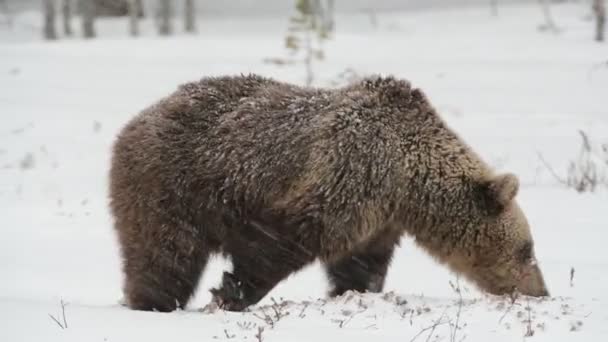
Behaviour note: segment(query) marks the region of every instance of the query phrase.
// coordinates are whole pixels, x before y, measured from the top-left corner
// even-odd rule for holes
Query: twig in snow
[[[505,312],[501,317],[498,322],[500,324],[506,316],[512,309],[516,304],[517,296],[517,294],[516,293],[511,296],[511,303]]]
[[[525,337],[530,337],[534,335],[534,331],[532,328],[531,308],[529,303],[529,299],[527,299],[527,304],[525,309],[528,313],[527,325],[526,332],[524,336]]]
[[[432,337],[435,330],[438,325],[433,325],[432,329],[430,329],[429,333],[425,341],[425,342],[429,342],[431,338]],[[449,324],[449,321],[448,322]]]
[[[256,326],[257,325],[253,322],[249,321],[241,321],[243,322],[238,322],[236,323],[238,327],[242,330],[250,330]]]
[[[227,339],[231,339],[236,337],[236,334],[234,334],[230,335],[228,331],[226,330],[228,329],[224,329],[224,333]]]
[[[347,319],[337,321],[339,322],[339,328],[343,328],[347,324],[357,315],[364,312],[367,309],[362,309],[362,310],[355,312],[349,315]]]
[[[453,329],[451,332],[450,341],[452,342],[456,342],[456,338],[459,327],[459,323],[462,310],[463,303],[462,292],[460,287],[459,278],[458,276],[456,279],[456,286],[454,286],[450,280],[450,284],[459,297],[458,302],[458,307],[455,324]]]
[[[68,325],[65,314],[65,304],[63,300],[61,300],[62,314],[62,316],[65,328],[67,329],[68,327]]]
[[[256,335],[254,335],[254,336],[258,342],[263,342],[263,337],[262,335],[264,331],[264,327],[260,327],[262,326],[258,327],[258,331]]]
[[[451,322],[449,319],[444,321],[446,308],[443,312],[441,316],[435,321],[434,321],[432,325],[424,328],[419,331],[410,341],[410,342],[414,342],[416,339],[427,331],[430,331],[429,336],[428,338],[427,336],[427,341],[429,340],[436,328],[442,325],[446,324],[450,324]]]
[[[59,321],[59,319],[50,314],[48,314],[51,319],[62,329],[67,329],[68,327],[68,325],[65,313],[65,309],[66,303],[62,300],[60,301],[62,313],[62,322]]]
[[[259,314],[254,313],[253,316],[263,321],[270,326],[272,330],[274,327],[276,322],[277,322],[290,313],[288,312],[283,312],[283,308],[285,307],[286,303],[280,304],[273,298],[270,299],[274,302],[270,307],[273,312],[274,316],[269,315],[263,307],[259,308],[262,312],[263,316],[257,315]]]
[[[65,328],[62,324],[62,323],[57,320],[53,315],[49,314],[48,314],[51,319],[62,329],[66,329]]]
[[[570,272],[570,287],[573,287],[573,280],[575,272],[575,271],[574,267],[571,267]]]
[[[282,318],[288,315],[289,313],[290,312],[283,313],[283,308],[287,305],[286,301],[281,304],[279,304],[272,296],[271,299],[272,303],[273,301],[273,305],[271,307],[275,315],[275,319],[277,322]]]
[[[299,318],[304,318],[305,316],[304,311],[305,313],[305,311],[308,307],[311,304],[308,302],[306,302],[303,307],[299,314],[298,315]]]
[[[540,152],[536,152],[539,159],[543,164],[545,167],[558,182],[562,184],[567,186],[568,182],[559,176],[552,167],[544,158]]]
[[[268,315],[262,307],[261,310],[264,316],[259,316],[258,314],[254,313],[253,312],[253,316],[261,320],[270,326],[271,329],[273,329],[275,323],[271,316]]]

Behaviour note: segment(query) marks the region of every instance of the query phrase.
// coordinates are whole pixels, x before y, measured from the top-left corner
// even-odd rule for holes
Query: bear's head
[[[470,279],[482,289],[492,294],[500,295],[512,293],[516,291],[522,294],[537,297],[549,295],[534,253],[534,244],[527,219],[515,200],[519,185],[518,179],[513,174],[504,174],[493,177],[479,185],[477,199],[481,204],[483,214],[478,223],[479,234],[476,241],[470,241],[472,248],[468,250],[466,261],[457,267]]]

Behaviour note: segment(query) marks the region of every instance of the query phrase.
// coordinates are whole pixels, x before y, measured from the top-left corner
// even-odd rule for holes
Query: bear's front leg
[[[277,263],[271,262],[267,264],[271,267],[262,266],[251,259],[245,260],[237,258],[233,260],[234,268],[234,273],[224,272],[222,279],[222,283],[220,289],[212,289],[213,301],[221,308],[228,311],[242,311],[249,306],[257,303],[273,289],[276,285],[290,274],[300,269],[313,260],[308,258],[298,258],[297,261],[285,261],[285,258],[276,258]]]
[[[332,286],[329,295],[332,297],[339,296],[347,291],[352,290],[363,293],[366,292],[380,292],[383,290],[385,279],[392,256],[400,238],[399,236],[392,234],[385,234],[373,240],[363,248],[332,263],[326,265],[327,273]]]
[[[224,273],[220,289],[212,289],[213,299],[221,308],[230,311],[241,311],[257,303],[265,296],[282,280],[315,260],[319,253],[318,228],[315,221],[305,218],[301,219],[293,218],[287,223],[281,218],[268,219],[264,221],[251,219],[234,223],[226,236],[223,251],[230,256],[233,266],[233,271]]]
[[[221,287],[217,289],[212,289],[213,301],[221,308],[228,311],[242,311],[249,306],[257,303],[281,281],[314,260],[313,254],[301,253],[288,248],[276,248],[276,243],[282,243],[277,241],[273,247],[268,246],[263,254],[257,249],[256,253],[263,255],[232,254],[232,260],[234,269],[232,273],[224,272]]]

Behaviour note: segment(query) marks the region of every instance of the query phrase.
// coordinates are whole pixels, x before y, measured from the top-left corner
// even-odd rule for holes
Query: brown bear
[[[348,290],[381,292],[389,263],[402,235],[408,234],[435,258],[490,293],[499,295],[517,291],[530,296],[549,295],[534,256],[533,240],[525,217],[514,199],[518,189],[518,179],[510,174],[497,175],[445,124],[420,89],[413,89],[407,81],[377,75],[338,89],[320,89],[291,85],[255,75],[244,76],[208,78],[187,84],[136,116],[120,133],[114,146],[110,174],[110,201],[124,264],[126,302],[132,309],[169,311],[186,306],[212,253],[221,253],[231,258],[233,271],[224,273],[221,288],[212,290],[214,301],[227,310],[238,311],[258,302],[280,281],[318,258],[325,266],[334,297]]]

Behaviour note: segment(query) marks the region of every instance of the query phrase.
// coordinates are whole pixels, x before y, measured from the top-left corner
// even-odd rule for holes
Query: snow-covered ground
[[[578,129],[586,132],[595,143],[608,143],[608,44],[592,43],[591,23],[585,20],[589,10],[578,3],[554,6],[554,17],[561,30],[557,35],[537,30],[544,18],[537,5],[502,7],[498,18],[490,16],[488,7],[378,14],[378,27],[373,27],[365,13],[340,16],[336,38],[325,44],[326,60],[315,65],[316,85],[332,85],[348,67],[360,74],[384,73],[406,78],[426,91],[451,126],[497,169],[518,173],[523,185],[518,199],[531,221],[538,257],[553,298],[544,301],[517,299],[515,303],[482,294],[425,255],[406,238],[389,271],[385,294],[348,294],[336,300],[325,300],[326,281],[318,265],[313,265],[283,282],[249,313],[230,313],[203,308],[210,299],[207,289],[215,285],[227,262],[217,258],[205,273],[199,291],[188,310],[166,314],[131,311],[121,306],[121,279],[119,257],[107,207],[107,175],[110,146],[119,128],[136,112],[172,91],[180,83],[211,75],[254,72],[292,82],[304,81],[304,68],[300,65],[279,66],[263,62],[266,58],[284,57],[285,18],[218,20],[207,18],[200,24],[200,35],[161,39],[150,33],[136,40],[125,37],[126,22],[114,19],[100,22],[100,38],[89,42],[73,39],[49,43],[32,39],[39,18],[31,13],[16,17],[14,30],[0,29],[0,341],[210,341],[221,340],[306,341],[315,340],[384,341],[511,341],[529,338],[540,341],[608,341],[608,192],[579,194],[560,185],[539,159],[539,154],[562,176],[569,162],[577,157],[581,144]],[[62,300],[67,328],[63,329]]]

